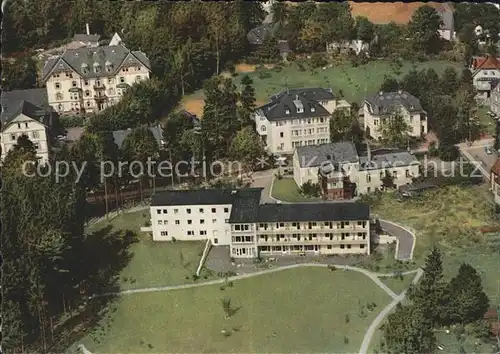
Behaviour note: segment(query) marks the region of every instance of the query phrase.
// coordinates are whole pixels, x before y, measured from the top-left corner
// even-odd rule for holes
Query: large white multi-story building
[[[350,105],[344,100],[337,99],[330,89],[318,88],[307,88],[305,89],[291,89],[271,97],[269,103],[256,109],[254,116],[257,132],[261,137],[270,152],[276,154],[292,154],[296,146],[321,144],[330,142],[330,122],[332,113],[337,109],[350,109]]]
[[[3,91],[1,99],[2,110],[1,117],[1,129],[0,137],[1,159],[3,160],[7,154],[17,143],[18,138],[23,135],[27,136],[34,145],[40,162],[47,162],[49,159],[51,134],[50,136],[50,130],[55,114],[47,102],[46,89],[31,89],[25,90]]]
[[[368,145],[367,150],[359,154],[353,143],[349,141],[312,146],[298,147],[293,156],[293,168],[294,180],[299,187],[308,182],[319,183],[323,194],[328,199],[350,199],[356,195],[360,195],[384,189],[384,180],[388,185],[391,181],[394,187],[398,187],[412,183],[413,179],[420,176],[420,163],[416,157],[407,151],[388,149],[379,149],[371,151]]]
[[[381,92],[379,94],[371,96],[365,98],[363,106],[364,128],[367,135],[375,139],[382,139],[381,127],[385,121],[395,114],[400,114],[409,127],[408,135],[414,137],[421,137],[428,133],[427,114],[422,107],[419,99],[405,91],[391,92]]]
[[[59,113],[74,114],[99,111],[118,102],[126,89],[135,83],[149,78],[151,69],[149,60],[142,51],[131,51],[121,44],[118,45],[90,48],[68,49],[60,56],[50,58],[45,64],[43,71],[43,81],[46,85],[49,104]]]
[[[210,239],[213,245],[229,246],[231,256],[237,258],[252,258],[267,255],[320,254],[370,254],[370,229],[369,206],[365,204],[348,202],[340,203],[274,204],[260,204],[262,188],[244,188],[235,190],[227,189],[218,189],[167,191],[153,194],[151,208],[151,230],[154,241],[189,240],[201,240]]]

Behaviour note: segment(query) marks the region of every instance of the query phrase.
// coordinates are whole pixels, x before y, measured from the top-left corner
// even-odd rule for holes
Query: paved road
[[[413,252],[415,244],[415,234],[410,230],[406,227],[390,221],[380,219],[380,224],[383,230],[392,235],[398,238],[398,245],[396,255],[397,259],[406,261],[413,259]]]
[[[90,297],[92,298],[121,295],[127,295],[140,293],[159,292],[178,290],[220,284],[224,283],[226,279],[219,279],[211,281],[171,286],[154,287],[126,290],[100,294],[96,294]],[[394,299],[398,298],[399,296],[393,292],[390,288],[381,281],[378,277],[387,277],[394,276],[394,273],[375,273],[362,268],[345,265],[330,264],[331,265],[335,265],[337,269],[342,270],[357,271],[367,276],[389,295]],[[227,281],[233,281],[245,279],[257,276],[295,268],[306,267],[328,267],[329,264],[309,263],[303,263],[263,270],[245,274],[229,277]],[[403,275],[412,274],[418,272],[419,270],[415,270],[404,272]]]
[[[398,296],[386,307],[380,312],[371,324],[366,332],[360,349],[358,354],[367,354],[372,338],[375,332],[391,311],[396,307],[398,303],[402,302],[406,296],[406,290]],[[418,282],[423,274],[423,272],[421,269],[417,269],[417,274],[412,283],[415,284]]]

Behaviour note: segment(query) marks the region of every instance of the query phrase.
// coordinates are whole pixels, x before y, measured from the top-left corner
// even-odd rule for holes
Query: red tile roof
[[[472,67],[474,70],[485,69],[500,69],[500,58],[490,57],[492,56],[489,56],[485,57],[474,57],[473,60]]]
[[[500,176],[500,158],[497,158],[496,162],[495,163],[492,167],[491,169],[491,173],[495,174],[496,176]]]

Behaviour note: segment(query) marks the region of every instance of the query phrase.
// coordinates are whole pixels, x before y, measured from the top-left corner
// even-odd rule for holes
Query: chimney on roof
[[[90,28],[88,23],[86,23],[86,34],[89,35],[90,35]]]

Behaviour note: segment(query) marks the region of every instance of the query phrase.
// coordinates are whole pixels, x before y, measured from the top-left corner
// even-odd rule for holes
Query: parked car
[[[485,150],[486,154],[491,155],[493,152],[491,147],[487,146],[486,148],[485,146]]]

